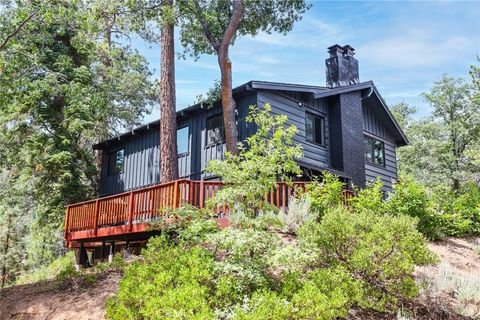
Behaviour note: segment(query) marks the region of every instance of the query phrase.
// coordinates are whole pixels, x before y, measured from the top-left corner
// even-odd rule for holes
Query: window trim
[[[190,124],[185,125],[180,127],[177,127],[177,153],[178,157],[183,157],[181,156],[189,155],[191,151],[190,140],[190,130],[191,132]],[[185,128],[188,128],[187,146],[187,151],[185,152],[179,153],[178,150],[178,131]]]
[[[125,158],[126,160],[125,151],[125,147],[121,147],[107,153],[107,177],[111,177],[122,174],[125,172]],[[117,156],[119,151],[123,151],[123,161],[122,170],[118,172],[117,171],[117,166],[116,168],[117,162]],[[109,158],[113,156],[115,156],[115,166],[114,170],[115,173],[112,174],[110,165],[111,163]]]
[[[305,141],[316,146],[326,147],[326,141],[325,143],[326,138],[325,133],[326,132],[325,125],[325,121],[326,121],[324,116],[308,111],[305,111]],[[306,131],[306,127],[307,115],[311,115],[311,116],[320,118],[323,124],[323,129],[321,132],[321,143],[316,142],[308,139]],[[313,121],[313,129],[315,133],[315,121]]]
[[[223,118],[223,113],[218,114],[214,115],[213,115],[206,118],[205,129],[205,148],[214,146],[226,143],[225,126]],[[217,117],[221,117],[222,121],[223,132],[223,136],[221,140],[217,142],[208,144],[208,124],[209,120]]]
[[[376,166],[380,168],[386,168],[385,148],[385,141],[382,140],[374,136],[372,136],[364,134],[364,139],[368,139],[372,141],[371,147],[372,146],[371,152],[372,156],[372,161],[369,161],[367,157],[366,153],[364,153],[364,158],[366,163]],[[383,147],[382,152],[383,164],[379,164],[375,163],[374,151],[375,149],[375,141],[381,142]]]

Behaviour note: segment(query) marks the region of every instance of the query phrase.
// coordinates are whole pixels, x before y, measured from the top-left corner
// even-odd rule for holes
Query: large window
[[[324,118],[310,113],[306,113],[305,121],[306,135],[306,140],[320,145],[325,145],[324,130],[325,123],[324,122]]]
[[[119,150],[108,154],[108,175],[111,176],[119,174],[124,172],[125,154],[124,148]]]
[[[381,141],[377,139],[369,137],[364,137],[365,153],[365,158],[367,162],[377,165],[381,166],[385,166],[385,157],[384,142]]]
[[[189,127],[187,126],[177,130],[177,151],[179,155],[184,154],[189,152]]]
[[[223,142],[225,141],[225,137],[223,119],[223,115],[217,115],[219,116],[212,117],[208,119],[207,119],[206,142],[206,146],[211,145]]]

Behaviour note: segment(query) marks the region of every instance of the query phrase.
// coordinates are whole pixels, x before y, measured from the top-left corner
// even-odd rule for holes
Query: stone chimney
[[[331,88],[350,85],[359,83],[359,72],[358,61],[353,57],[354,53],[354,48],[349,45],[341,46],[336,44],[328,48],[330,56],[326,61],[326,76],[327,86]]]

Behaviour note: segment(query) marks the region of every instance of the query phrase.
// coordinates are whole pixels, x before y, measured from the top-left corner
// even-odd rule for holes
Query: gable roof
[[[290,91],[308,93],[312,93],[315,99],[319,99],[345,93],[361,90],[365,90],[370,89],[367,95],[361,99],[372,99],[372,97],[378,100],[376,105],[380,106],[378,110],[386,115],[385,119],[390,123],[389,127],[393,134],[396,143],[399,146],[408,145],[408,140],[405,134],[395,119],[372,81],[369,81],[351,85],[333,88],[319,86],[285,83],[252,80],[234,88],[232,93],[235,95],[247,91],[265,90],[284,91]],[[101,149],[106,145],[117,140],[121,140],[128,136],[148,130],[153,127],[159,126],[159,119],[141,126],[112,138],[93,145],[93,149]],[[206,108],[202,103],[198,103],[177,111],[177,119],[187,117],[193,113]]]

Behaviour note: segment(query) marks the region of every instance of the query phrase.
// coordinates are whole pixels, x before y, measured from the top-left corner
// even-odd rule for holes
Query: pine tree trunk
[[[224,50],[220,50],[218,54],[218,61],[221,72],[221,92],[223,112],[226,140],[226,145],[227,151],[233,154],[239,154],[238,145],[238,131],[236,123],[235,115],[236,103],[233,97],[232,90],[232,69],[230,60],[228,56],[228,47]]]
[[[176,133],[177,129],[176,118],[175,79],[174,56],[174,24],[165,23],[162,27],[161,32],[161,64],[160,87],[160,171],[161,183],[172,181],[178,179],[178,162]],[[173,0],[162,0],[162,6],[172,6]]]
[[[7,224],[6,229],[7,229],[5,242],[3,250],[4,255],[5,259],[3,262],[1,280],[1,287],[2,289],[5,285],[7,278],[7,261],[6,257],[8,253],[10,242],[10,230],[12,223],[12,218],[11,214],[9,214],[7,220]]]

